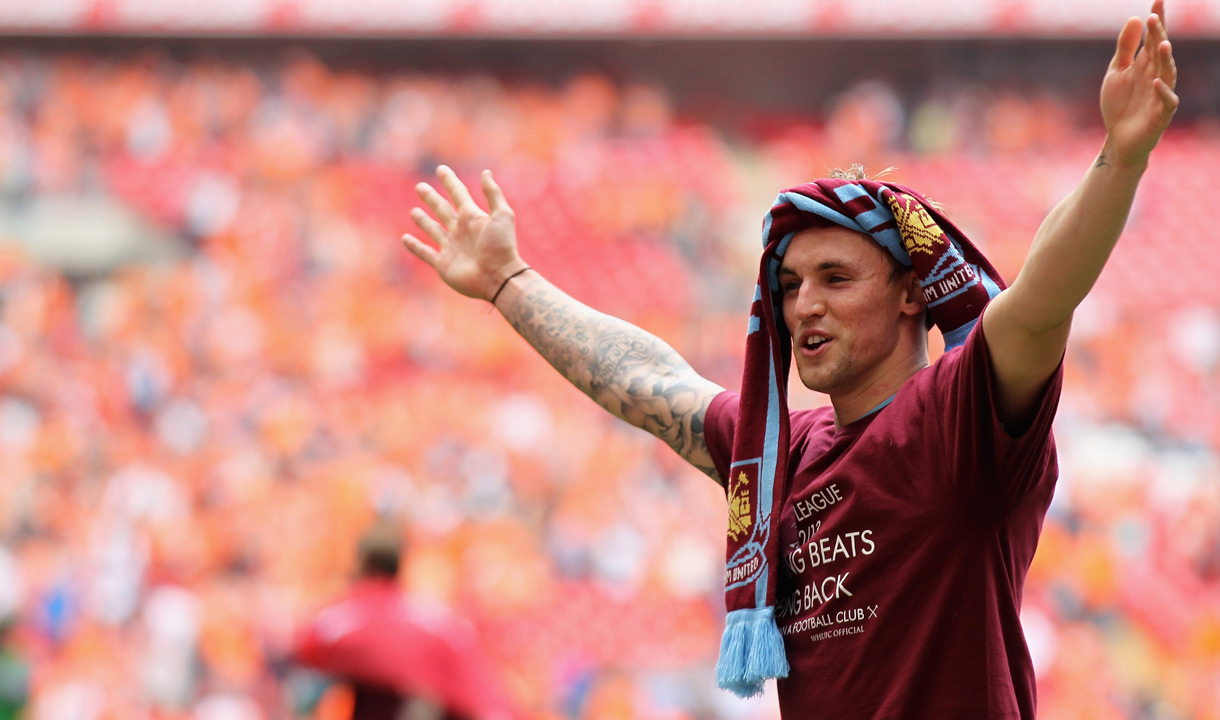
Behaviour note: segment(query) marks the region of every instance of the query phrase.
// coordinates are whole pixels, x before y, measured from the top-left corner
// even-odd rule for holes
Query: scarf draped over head
[[[782,636],[775,622],[778,516],[785,495],[790,437],[786,393],[792,340],[782,317],[782,292],[777,274],[792,236],[812,226],[833,223],[872,237],[905,267],[916,270],[931,321],[943,332],[946,350],[962,345],[988,301],[1006,287],[1001,277],[976,247],[921,194],[897,184],[866,180],[822,179],[781,192],[764,220],[762,234],[764,250],[749,320],[741,397],[729,472],[725,482],[729,508],[725,586],[727,614],[717,669],[717,685],[744,697],[759,695],[767,678],[786,677],[789,669]]]

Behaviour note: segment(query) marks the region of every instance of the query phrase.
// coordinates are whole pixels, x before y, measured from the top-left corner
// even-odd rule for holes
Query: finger
[[[1130,66],[1134,61],[1136,52],[1139,47],[1142,33],[1142,24],[1138,17],[1130,17],[1118,35],[1116,51],[1109,68],[1113,70],[1121,70]]]
[[[1164,0],[1155,0],[1152,6],[1151,12],[1159,17],[1162,25],[1167,33],[1167,24],[1164,9]]]
[[[1160,59],[1160,69],[1159,78],[1172,90],[1176,88],[1177,74],[1176,62],[1172,53],[1172,47],[1170,41],[1166,40],[1157,48]]]
[[[502,190],[495,181],[490,170],[484,170],[481,177],[482,188],[490,209],[493,213],[498,212],[506,212],[511,214],[512,210],[508,203]]]
[[[444,225],[451,226],[456,216],[453,206],[428,183],[421,182],[416,185],[416,190],[418,195]]]
[[[1145,22],[1145,29],[1142,46],[1137,53],[1136,62],[1144,71],[1148,77],[1156,77],[1159,73],[1159,54],[1156,50],[1162,39],[1157,37],[1159,26],[1156,15],[1149,15]]]
[[[420,208],[413,208],[411,212],[412,220],[432,239],[441,247],[447,244],[448,240],[446,228],[429,216]]]
[[[1163,103],[1164,113],[1167,117],[1171,117],[1176,111],[1180,103],[1180,99],[1166,83],[1158,78],[1153,80],[1153,86]]]
[[[403,244],[412,254],[435,269],[438,257],[438,251],[434,248],[410,234],[404,234],[401,239]]]
[[[437,169],[437,174],[441,181],[454,207],[458,209],[462,208],[465,204],[473,204],[474,202],[466,187],[457,176],[455,172],[449,167],[441,164]]]
[[[1159,16],[1155,15],[1150,15],[1147,21],[1147,33],[1145,37],[1145,48],[1149,54],[1149,60],[1153,70],[1158,74],[1160,69],[1160,58],[1157,50],[1161,44],[1168,39],[1164,26]]]

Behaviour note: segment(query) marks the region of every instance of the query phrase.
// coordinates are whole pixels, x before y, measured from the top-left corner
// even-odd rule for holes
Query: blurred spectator
[[[403,594],[398,584],[401,555],[401,534],[388,525],[371,529],[359,543],[359,566],[357,579],[342,599],[318,612],[300,634],[292,651],[293,660],[344,681],[351,689],[351,720],[395,720],[424,717],[479,720],[511,717],[503,691],[469,624],[456,616]]]

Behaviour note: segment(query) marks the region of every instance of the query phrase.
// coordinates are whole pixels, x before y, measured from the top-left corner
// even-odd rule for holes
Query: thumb
[[[509,205],[503,191],[493,178],[491,170],[484,170],[481,177],[482,188],[487,199],[489,208],[492,213],[501,213],[506,214],[511,218],[514,214],[512,209]]]
[[[1133,16],[1127,20],[1118,37],[1116,51],[1109,66],[1110,70],[1122,70],[1131,65],[1134,61],[1141,40],[1143,24],[1139,18]]]

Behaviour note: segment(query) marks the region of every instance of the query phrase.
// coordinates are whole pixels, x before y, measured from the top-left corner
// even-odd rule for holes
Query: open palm
[[[1119,35],[1116,52],[1102,83],[1100,102],[1102,117],[1117,161],[1134,164],[1144,163],[1164,132],[1180,101],[1175,93],[1177,71],[1164,20],[1163,0],[1156,0],[1146,24],[1147,35],[1144,47],[1140,49],[1141,34],[1145,24],[1134,18],[1129,19]]]
[[[413,221],[435,242],[434,246],[407,233],[401,240],[412,253],[435,269],[442,280],[453,289],[466,296],[490,301],[507,278],[526,267],[517,250],[513,211],[488,170],[482,172],[481,183],[490,211],[486,212],[474,201],[466,187],[451,169],[442,165],[436,171],[448,196],[448,200],[429,184],[421,183],[416,187],[418,194],[435,215],[435,220],[418,207],[411,212]]]

